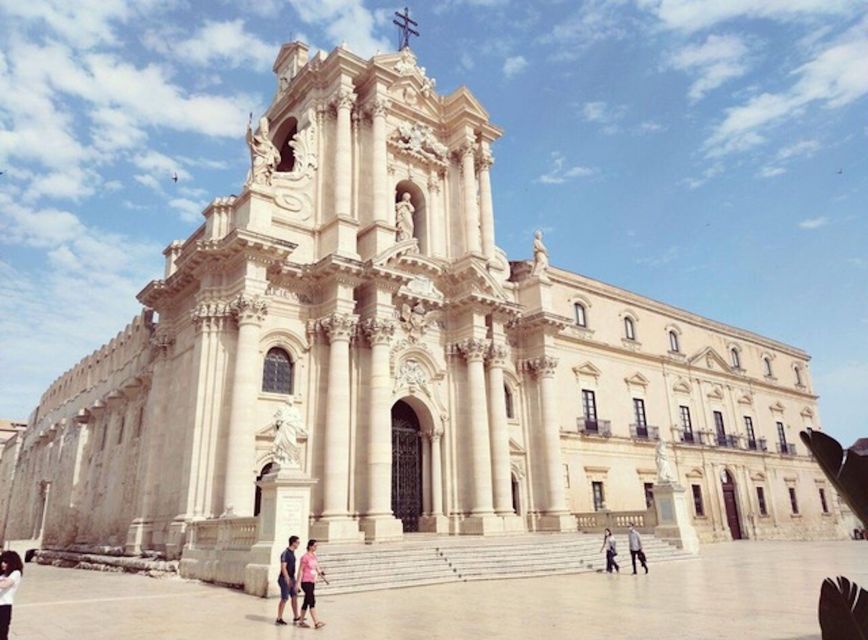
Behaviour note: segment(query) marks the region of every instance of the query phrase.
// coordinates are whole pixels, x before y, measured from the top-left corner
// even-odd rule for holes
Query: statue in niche
[[[533,265],[531,275],[536,276],[545,277],[549,264],[548,250],[543,243],[542,238],[542,231],[538,230],[535,233],[535,237],[533,245]]]
[[[659,439],[656,448],[655,459],[657,470],[657,482],[660,484],[671,484],[675,482],[675,478],[671,467],[667,448],[664,439]]]
[[[246,139],[251,155],[251,169],[247,183],[252,184],[272,185],[272,176],[281,159],[280,153],[269,137],[269,122],[265,116],[260,119],[258,132],[254,133],[251,127],[252,113],[246,130]]]
[[[299,409],[290,403],[284,403],[274,415],[274,439],[271,450],[275,466],[280,469],[301,469],[300,450],[298,443],[299,436],[307,435]]]
[[[414,228],[413,215],[415,208],[411,202],[411,194],[408,192],[403,192],[401,199],[396,205],[396,213],[397,241],[400,242],[412,239],[414,236]]]

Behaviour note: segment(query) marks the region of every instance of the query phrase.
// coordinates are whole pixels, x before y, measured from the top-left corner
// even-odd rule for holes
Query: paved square
[[[87,639],[284,639],[305,637],[371,639],[527,638],[529,634],[546,640],[588,638],[663,639],[667,638],[793,640],[818,639],[817,602],[822,578],[845,574],[863,586],[868,585],[868,544],[859,542],[743,542],[703,546],[701,558],[655,565],[650,557],[651,574],[644,576],[594,574],[455,584],[318,598],[318,611],[328,625],[320,630],[273,626],[276,600],[257,599],[232,590],[176,579],[157,580],[140,576],[83,571],[28,565],[14,612],[12,637],[30,640]],[[630,567],[628,556],[621,567]]]

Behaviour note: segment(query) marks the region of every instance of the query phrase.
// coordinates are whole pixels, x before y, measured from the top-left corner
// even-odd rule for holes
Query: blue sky
[[[543,227],[554,264],[808,350],[824,428],[847,444],[868,431],[860,403],[868,392],[868,3],[862,0],[605,0],[530,2],[511,0],[448,0],[410,8],[423,34],[412,46],[441,93],[466,83],[507,133],[495,147],[493,182],[498,242],[514,259],[529,256],[533,229]],[[0,417],[26,418],[45,386],[76,361],[117,333],[139,309],[133,295],[149,280],[162,274],[162,247],[196,228],[201,208],[215,196],[238,192],[247,168],[243,134],[248,112],[261,113],[275,89],[270,67],[281,42],[299,38],[327,51],[342,42],[363,56],[396,48],[391,14],[399,6],[366,0],[246,0],[199,2],[178,0],[0,0],[0,248]]]

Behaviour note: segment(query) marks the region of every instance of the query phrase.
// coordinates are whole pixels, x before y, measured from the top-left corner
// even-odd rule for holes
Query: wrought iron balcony
[[[677,432],[679,440],[681,443],[698,445],[702,444],[701,434],[693,431],[689,431],[682,429],[678,429]]]
[[[739,448],[739,440],[738,436],[734,435],[726,434],[715,434],[715,442],[719,447],[732,448],[736,449]]]
[[[796,445],[794,443],[778,442],[777,450],[779,454],[793,456],[797,455],[796,449]]]
[[[629,425],[630,427],[630,436],[635,439],[654,440],[659,440],[659,429],[657,426],[647,425],[642,425],[634,423]]]
[[[577,429],[580,434],[605,437],[611,436],[611,422],[608,420],[589,420],[584,417],[579,417],[577,420]]]
[[[759,451],[767,451],[767,443],[765,438],[756,438],[752,439],[748,438],[746,442],[748,450]]]

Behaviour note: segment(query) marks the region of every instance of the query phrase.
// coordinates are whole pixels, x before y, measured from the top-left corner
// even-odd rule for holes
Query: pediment
[[[769,407],[772,412],[776,412],[783,413],[785,409],[785,406],[779,401],[777,401],[772,404]]]
[[[509,438],[509,449],[511,454],[524,455],[526,452],[525,448],[522,445],[512,438]]]
[[[633,385],[637,386],[646,387],[650,382],[641,372],[637,372],[632,375],[625,378],[625,382],[629,385]]]
[[[714,385],[712,389],[706,394],[709,399],[722,400],[724,399],[724,394],[722,388],[718,385]]]
[[[753,396],[748,390],[743,392],[739,392],[737,399],[737,403],[745,405],[752,405],[753,401]]]
[[[687,478],[693,478],[700,479],[704,477],[702,469],[698,468],[694,468],[685,474]]]
[[[706,369],[722,371],[729,371],[731,367],[727,362],[716,350],[711,347],[706,347],[688,359],[688,363],[706,368]]]
[[[589,361],[572,368],[574,373],[578,377],[583,377],[581,376],[590,377],[597,379],[602,374],[601,370]]]
[[[449,95],[444,97],[444,104],[446,115],[449,118],[462,112],[467,112],[485,121],[489,119],[489,114],[478,100],[467,87],[461,86]]]
[[[441,107],[433,88],[425,79],[416,74],[403,77],[390,86],[388,90],[391,101],[396,105],[401,105],[421,114],[431,121],[439,122],[441,118]]]
[[[690,394],[692,389],[689,381],[683,378],[678,378],[674,383],[672,387],[673,391],[681,393]]]

